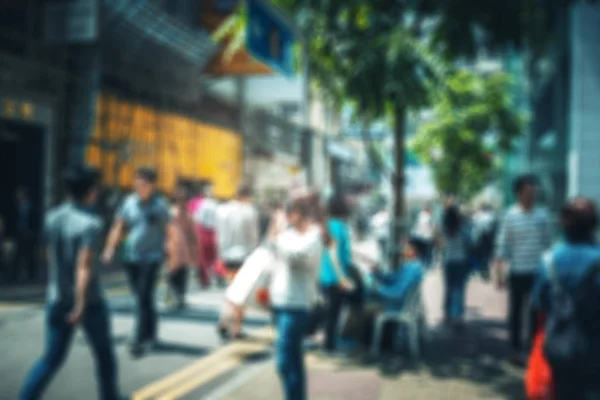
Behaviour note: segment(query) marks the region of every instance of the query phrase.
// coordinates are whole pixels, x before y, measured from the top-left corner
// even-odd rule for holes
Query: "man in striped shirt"
[[[536,190],[536,179],[528,174],[515,179],[514,190],[519,202],[505,214],[501,223],[496,245],[496,260],[495,265],[498,287],[503,288],[506,284],[505,276],[507,277],[509,293],[509,323],[511,347],[511,361],[515,363],[522,363],[522,326],[524,306],[530,297],[532,290],[536,273],[538,269],[543,252],[551,246],[551,225],[547,214],[535,206]],[[529,335],[533,335],[533,317],[529,314]]]

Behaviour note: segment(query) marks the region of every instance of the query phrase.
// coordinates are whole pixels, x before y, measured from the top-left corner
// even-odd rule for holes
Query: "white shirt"
[[[309,310],[316,298],[318,279],[318,274],[323,248],[321,235],[319,227],[315,227],[302,234],[293,228],[289,228],[279,234],[272,244],[277,259],[271,275],[269,292],[272,306],[276,308],[282,308],[298,310]]]
[[[194,215],[194,222],[208,229],[215,229],[216,225],[216,216],[218,207],[218,203],[213,199],[207,198],[202,201],[200,207],[196,211]]]
[[[510,263],[510,272],[520,274],[535,273],[538,269],[540,265],[542,254],[551,246],[551,227],[549,218],[546,212],[541,209],[536,208],[527,213],[521,206],[518,205],[511,208],[504,217],[501,223],[496,244],[496,256],[501,259],[506,260]]]
[[[371,239],[357,240],[353,238],[352,243],[352,258],[364,278],[370,274],[374,267],[381,264],[382,258],[380,247],[376,241]]]
[[[434,235],[434,226],[433,217],[431,212],[425,211],[420,211],[415,228],[414,233],[417,236],[424,239],[429,240],[433,239]]]
[[[386,211],[380,211],[372,217],[371,224],[371,228],[373,231],[375,236],[379,239],[386,239],[389,235],[389,213]]]
[[[246,257],[258,246],[260,233],[259,219],[258,212],[252,204],[234,200],[218,207],[216,214],[216,224],[217,238],[219,254],[222,260],[227,261],[243,262]]]

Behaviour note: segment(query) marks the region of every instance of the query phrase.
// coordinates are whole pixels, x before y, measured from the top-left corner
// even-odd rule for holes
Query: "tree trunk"
[[[392,181],[394,197],[393,213],[390,240],[390,268],[396,268],[402,264],[403,247],[402,244],[405,238],[407,225],[405,215],[405,144],[406,124],[407,108],[400,104],[396,104],[394,111],[394,149],[395,153],[394,158],[394,172],[392,177]]]

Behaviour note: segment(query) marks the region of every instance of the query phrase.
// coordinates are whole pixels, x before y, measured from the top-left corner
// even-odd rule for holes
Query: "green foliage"
[[[435,115],[432,120],[422,125],[411,143],[412,148],[422,160],[432,167],[436,184],[440,191],[465,197],[470,197],[482,188],[499,166],[494,153],[510,151],[513,141],[523,132],[524,118],[515,108],[510,99],[511,82],[507,74],[499,72],[483,77],[465,70],[458,70],[449,77],[445,86],[435,100]]]

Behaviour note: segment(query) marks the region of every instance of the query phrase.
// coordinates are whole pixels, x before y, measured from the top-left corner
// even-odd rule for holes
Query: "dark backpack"
[[[591,265],[581,281],[576,287],[570,290],[562,286],[552,259],[547,264],[549,271],[551,283],[551,310],[547,317],[544,350],[545,355],[552,369],[570,369],[584,373],[588,370],[590,373],[597,372],[600,368],[600,259]]]

